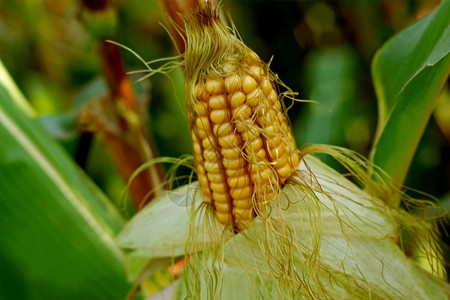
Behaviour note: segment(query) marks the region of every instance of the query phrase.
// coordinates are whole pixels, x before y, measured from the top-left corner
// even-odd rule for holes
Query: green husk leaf
[[[284,197],[273,208],[272,215],[278,228],[270,228],[267,221],[257,218],[249,228],[225,242],[224,248],[212,243],[193,256],[193,262],[179,287],[177,300],[192,294],[191,285],[196,285],[194,292],[204,294],[205,298],[220,295],[225,299],[234,299],[233,291],[238,290],[249,296],[262,295],[269,298],[289,298],[304,297],[340,299],[344,298],[361,299],[369,298],[446,299],[443,292],[449,285],[439,286],[418,270],[414,262],[406,258],[396,243],[399,226],[425,227],[423,234],[427,232],[426,224],[407,224],[401,222],[413,222],[409,214],[362,190],[341,175],[311,156],[306,156],[297,176],[284,189]],[[194,207],[200,207],[201,197],[194,197],[195,193],[186,193],[191,188],[184,186],[175,192],[168,202],[168,193],[150,204],[157,213],[142,212],[135,216],[127,230],[119,234],[119,241],[127,241],[123,245],[138,247],[155,256],[174,253],[181,254],[184,246],[187,250],[197,237],[187,234],[195,217],[196,232],[200,232],[209,223],[203,222],[191,207],[178,207],[173,213],[174,203],[196,203]],[[301,282],[296,292],[284,289],[283,280]],[[140,227],[153,226],[144,232],[151,236],[144,244],[141,240],[144,233]],[[153,247],[159,239],[167,241],[163,246]],[[272,254],[289,250],[282,257]],[[283,232],[292,235],[287,239],[282,236]],[[172,226],[164,226],[165,222],[170,222]],[[213,286],[218,279],[219,288]],[[192,183],[193,188],[197,189],[197,183]],[[192,283],[193,278],[198,278],[198,282]],[[288,227],[289,231],[279,231]],[[274,272],[282,277],[274,277]],[[282,269],[290,266],[292,270]],[[203,244],[203,239],[196,244]]]
[[[197,181],[172,191],[165,192],[163,195],[155,199],[134,217],[127,224],[117,237],[117,242],[119,246],[124,248],[145,250],[147,254],[148,258],[153,258],[184,255],[186,248],[186,243],[188,239],[191,222],[195,222],[196,228],[203,228],[203,220],[199,214],[196,220],[191,220],[192,210],[198,210],[201,205],[200,189]],[[209,240],[205,237],[204,241],[206,244]]]
[[[376,142],[372,150],[372,156],[373,162],[384,170],[396,181],[401,184],[404,180],[411,161],[424,130],[434,108],[440,92],[449,75],[450,69],[450,28],[448,24],[448,17],[450,13],[450,1],[444,0],[437,9],[388,41],[377,53],[372,64],[372,75],[378,99],[379,117]]]

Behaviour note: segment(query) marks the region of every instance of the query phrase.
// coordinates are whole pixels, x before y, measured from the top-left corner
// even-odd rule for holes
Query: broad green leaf
[[[299,129],[295,130],[295,134],[296,140],[300,145],[306,143],[314,143],[340,145],[345,138],[344,134],[347,128],[350,127],[352,119],[345,115],[354,105],[351,104],[354,99],[357,84],[356,71],[356,62],[352,52],[347,48],[332,48],[315,52],[307,58],[306,74],[307,98],[319,102],[308,104],[305,114],[297,119],[294,127]]]
[[[450,58],[448,54],[450,50],[450,0],[444,0],[437,9],[388,41],[377,53],[372,64],[372,75],[378,99],[379,118],[376,143],[372,150],[372,158],[375,164],[379,166],[398,182],[403,182],[415,151],[438,98],[440,90],[447,79],[450,71]]]
[[[0,284],[0,299],[123,299],[130,287],[122,265],[124,257],[114,240],[115,234],[123,225],[123,219],[109,201],[77,167],[64,151],[47,134],[33,117],[33,113],[0,62],[0,189],[2,193],[0,197],[0,273],[2,277]]]

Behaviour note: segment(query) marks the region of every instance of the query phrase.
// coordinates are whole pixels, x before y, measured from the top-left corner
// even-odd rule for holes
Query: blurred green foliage
[[[299,93],[298,99],[312,100],[319,103],[297,102],[289,111],[298,146],[308,143],[324,143],[347,147],[368,157],[374,139],[377,119],[377,105],[370,72],[370,66],[375,52],[387,39],[431,10],[438,4],[439,0],[320,1],[232,1],[223,0],[224,12],[229,11],[245,43],[257,52],[264,61],[271,62],[271,67],[290,88]],[[96,42],[80,21],[78,0],[0,0],[0,58],[31,104],[41,117],[41,123],[74,157],[79,138],[74,117],[81,104],[101,96],[106,92],[97,55]],[[156,76],[135,85],[140,98],[150,102],[149,124],[161,156],[177,157],[191,152],[185,112],[183,79],[181,69],[170,74],[172,81],[164,76]],[[448,200],[450,176],[450,98],[447,88],[440,99],[434,117],[430,121],[414,158],[405,185]],[[157,0],[115,0],[114,4],[118,15],[117,36],[120,43],[134,50],[147,61],[175,55],[169,36],[161,25],[164,16]],[[87,168],[88,175],[116,202],[124,186],[102,148],[95,141],[90,152]],[[144,70],[144,66],[130,52],[122,51],[129,70]]]
[[[299,93],[299,99],[315,100],[320,104],[296,103],[289,112],[299,146],[305,143],[327,143],[348,147],[367,156],[374,136],[377,119],[377,107],[370,74],[370,64],[375,51],[391,36],[436,6],[440,1],[421,0],[417,1],[387,1],[223,1],[224,11],[229,11],[244,41],[259,54],[264,61],[272,60],[271,67],[291,89]],[[42,115],[67,113],[72,108],[78,95],[101,74],[95,42],[80,22],[78,2],[73,0],[52,1],[36,0],[12,1],[0,0],[0,55],[7,68],[35,109]],[[164,76],[154,76],[145,84],[150,87],[148,92],[140,94],[150,100],[150,125],[161,156],[178,156],[191,152],[187,131],[181,70],[171,73],[172,83]],[[120,42],[134,50],[146,60],[175,55],[168,35],[160,24],[164,19],[158,1],[118,0],[114,2],[118,17],[117,35]],[[406,185],[440,196],[447,192],[450,179],[449,137],[444,135],[442,126],[432,119],[412,165],[413,172],[409,172]],[[117,199],[117,183],[121,181],[111,170],[109,161],[105,159],[101,149],[95,147],[88,162],[88,170],[113,199]],[[74,154],[77,138],[56,130],[69,152]],[[129,70],[145,69],[131,53],[123,52]],[[100,96],[102,91],[98,90],[92,97]]]

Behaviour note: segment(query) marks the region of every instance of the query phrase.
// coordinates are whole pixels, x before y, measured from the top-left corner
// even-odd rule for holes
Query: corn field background
[[[0,0],[0,102],[0,271],[0,299],[123,299],[132,288],[122,265],[124,255],[113,239],[135,212],[131,199],[123,200],[126,184],[121,177],[121,170],[110,157],[115,148],[107,150],[94,135],[80,130],[79,117],[82,111],[92,112],[90,104],[108,93],[101,64],[104,53],[99,48],[102,39],[95,35],[102,29],[89,28],[83,18],[82,1],[60,0],[28,0],[16,1]],[[378,78],[380,86],[395,82],[397,75],[384,60],[375,68],[372,62],[376,53],[389,39],[438,7],[440,0],[397,1],[222,1],[224,12],[229,12],[242,40],[260,56],[282,80],[304,100],[314,100],[320,103],[296,102],[288,112],[298,147],[308,143],[329,144],[348,148],[370,158],[375,144],[380,113],[373,81],[381,74],[388,77]],[[445,208],[450,209],[450,92],[447,80],[450,68],[448,54],[450,47],[449,21],[438,19],[433,26],[446,28],[441,39],[425,36],[439,45],[434,48],[442,58],[429,76],[413,82],[417,92],[435,85],[429,105],[408,117],[402,117],[401,126],[414,128],[421,113],[429,109],[431,116],[422,135],[419,129],[418,146],[406,148],[408,134],[400,131],[394,136],[386,135],[384,143],[390,147],[378,148],[374,160],[397,180],[413,190],[421,191],[439,199]],[[168,76],[156,75],[135,84],[143,74],[131,74],[137,100],[145,109],[145,127],[161,157],[177,157],[192,153],[185,113],[183,76],[181,69],[176,69]],[[110,5],[117,17],[113,32],[115,40],[136,52],[147,61],[176,55],[171,39],[162,25],[164,17],[160,2],[153,0],[116,0]],[[399,43],[394,50],[400,53],[392,56],[392,64],[410,49],[416,50],[408,58],[426,67],[433,55],[419,57],[426,47]],[[127,71],[143,70],[145,66],[130,52],[119,47]],[[450,262],[449,240],[444,226],[440,227],[444,240],[443,261]],[[173,182],[175,187],[187,184],[188,178]],[[324,158],[326,162],[339,170],[340,166],[334,161]],[[97,122],[103,131],[108,133],[109,125]],[[177,174],[187,174],[191,170],[180,168]],[[412,156],[411,164],[398,158]],[[449,12],[449,0],[440,5]],[[398,161],[399,169],[391,160]]]

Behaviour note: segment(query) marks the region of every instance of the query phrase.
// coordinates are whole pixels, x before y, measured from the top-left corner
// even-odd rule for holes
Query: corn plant
[[[445,217],[431,197],[421,200],[410,197],[402,186],[414,153],[450,71],[449,1],[443,1],[435,10],[389,40],[375,55],[372,65],[372,74],[379,105],[378,127],[370,160],[346,148],[314,144],[298,148],[283,105],[296,96],[257,54],[242,41],[235,27],[224,24],[216,7],[209,4],[184,12],[172,33],[182,36],[183,47],[172,65],[183,69],[189,130],[194,156],[177,159],[152,158],[151,139],[138,121],[142,111],[132,104],[125,108],[121,102],[134,103],[122,89],[114,90],[115,82],[109,82],[114,107],[118,108],[119,123],[141,137],[135,141],[127,136],[108,138],[108,130],[93,130],[107,137],[105,145],[131,148],[150,161],[140,166],[130,178],[129,184],[150,180],[137,177],[144,172],[153,179],[159,172],[153,168],[158,162],[172,162],[192,168],[188,184],[170,191],[161,191],[164,185],[159,178],[148,181],[149,193],[136,207],[155,196],[153,200],[127,221],[65,152],[37,122],[35,113],[9,76],[4,66],[0,64],[0,149],[2,165],[0,183],[3,192],[0,202],[0,247],[2,278],[0,297],[55,299],[59,298],[118,299],[150,295],[160,277],[172,280],[170,297],[174,299],[276,299],[280,298],[337,299],[449,299],[450,287],[444,279],[424,269],[404,252],[404,237],[408,234],[416,239],[414,246],[432,268],[442,268],[441,247],[436,221]],[[316,154],[326,154],[337,160],[346,171],[341,174],[325,164]],[[151,75],[167,71],[163,67],[156,70],[146,63]]]

